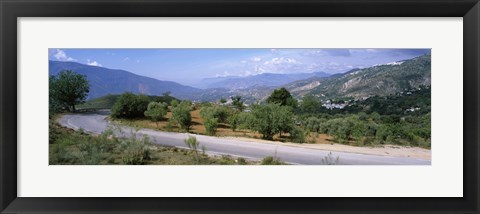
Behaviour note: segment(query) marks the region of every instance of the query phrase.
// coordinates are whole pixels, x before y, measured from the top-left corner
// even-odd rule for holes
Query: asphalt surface
[[[126,126],[113,125],[106,119],[108,115],[108,111],[100,111],[98,112],[75,114],[68,114],[63,116],[59,119],[59,123],[63,126],[77,130],[81,128],[86,132],[99,134],[108,129],[114,129],[117,135],[128,136],[136,132],[137,135],[147,135],[154,143],[182,148],[186,148],[184,141],[189,136],[195,136],[200,143],[199,149],[203,145],[209,154],[228,155],[250,159],[259,160],[267,156],[273,156],[278,158],[282,161],[292,164],[311,165],[325,165],[325,157],[331,152],[323,150],[296,147],[258,142],[246,141],[240,139],[236,139],[181,133],[165,132],[146,129],[135,130]],[[371,155],[342,152],[332,152],[331,156],[338,159],[337,165],[430,165],[432,161],[412,158]]]

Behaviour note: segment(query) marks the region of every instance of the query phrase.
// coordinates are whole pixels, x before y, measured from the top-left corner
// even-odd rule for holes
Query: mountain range
[[[295,81],[305,79],[312,77],[327,77],[331,75],[331,74],[323,72],[314,72],[310,73],[296,73],[288,74],[266,73],[261,74],[242,77],[240,76],[229,76],[223,77],[207,78],[203,79],[195,86],[208,89],[211,88],[217,88],[240,89],[246,89],[251,87],[262,86],[270,87],[271,86],[281,86],[289,83]]]
[[[257,75],[243,77],[237,76],[209,78],[205,79],[194,85],[203,89],[184,85],[170,81],[163,81],[135,74],[124,70],[110,69],[102,67],[86,65],[74,62],[49,61],[49,75],[55,75],[64,70],[72,70],[81,74],[86,75],[91,87],[88,99],[96,98],[110,94],[120,94],[126,92],[151,95],[160,95],[168,91],[175,97],[182,99],[189,99],[193,101],[217,101],[221,98],[226,98],[236,95],[242,96],[247,103],[252,103],[258,100],[263,100],[275,89],[281,87],[287,88],[295,98],[300,98],[306,95],[313,95],[323,100],[344,97],[359,99],[375,95],[383,96],[403,91],[408,89],[431,84],[431,55],[429,54],[410,59],[361,69],[354,69],[344,73],[332,74],[321,72],[309,73],[281,74],[265,73]]]
[[[90,92],[88,96],[88,99],[96,98],[110,94],[120,94],[126,92],[130,92],[139,94],[154,95],[160,95],[166,92],[170,91],[172,96],[179,97],[184,97],[187,95],[201,92],[201,90],[193,87],[182,85],[178,83],[170,81],[163,81],[148,77],[138,75],[124,70],[112,69],[96,66],[87,65],[74,62],[54,61],[49,61],[49,75],[57,75],[60,71],[67,70],[72,70],[79,74],[86,75],[90,85]]]
[[[308,94],[327,99],[342,97],[349,97],[357,99],[366,98],[373,95],[384,96],[401,92],[407,89],[416,88],[422,85],[431,85],[431,55],[425,55],[407,60],[369,67],[362,69],[355,69],[345,73],[331,76],[326,78],[315,77],[290,83],[284,86],[295,96],[300,97]]]

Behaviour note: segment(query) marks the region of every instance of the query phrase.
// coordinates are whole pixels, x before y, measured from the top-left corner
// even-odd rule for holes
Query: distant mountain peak
[[[182,85],[178,83],[170,81],[163,81],[152,78],[139,75],[124,70],[116,69],[111,69],[103,67],[87,65],[76,62],[53,61],[49,60],[49,75],[55,75],[64,70],[72,70],[80,74],[86,75],[90,85],[90,92],[88,98],[89,99],[101,97],[110,94],[120,94],[126,92],[130,92],[139,94],[154,95],[160,95],[168,91],[174,96],[181,98],[193,93],[201,91],[200,89]]]
[[[353,69],[344,73],[332,75],[326,78],[311,78],[290,83],[286,87],[296,96],[303,96],[309,94],[327,99],[343,97],[358,98],[363,98],[376,95],[388,95],[397,93],[407,88],[416,88],[422,85],[431,85],[431,56],[428,54],[417,57],[411,59],[398,61],[381,65],[375,65],[371,67],[359,69]]]
[[[252,87],[272,87],[284,85],[291,82],[298,80],[305,79],[316,76],[317,77],[326,77],[332,75],[324,72],[300,73],[272,73],[266,72],[264,73],[247,76],[230,76],[211,78],[207,78],[203,79],[198,83],[194,85],[201,88],[217,88],[240,89],[246,89]]]

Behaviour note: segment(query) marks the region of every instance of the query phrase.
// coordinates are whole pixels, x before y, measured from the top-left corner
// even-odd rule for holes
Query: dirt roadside
[[[363,147],[353,146],[338,144],[301,144],[285,142],[275,141],[271,141],[258,139],[239,137],[223,137],[229,139],[240,139],[244,141],[254,142],[258,142],[270,144],[288,145],[289,146],[315,149],[342,152],[358,153],[363,154],[378,155],[400,157],[408,157],[427,160],[431,160],[431,150],[417,147],[407,147],[395,145],[384,145],[373,147]]]

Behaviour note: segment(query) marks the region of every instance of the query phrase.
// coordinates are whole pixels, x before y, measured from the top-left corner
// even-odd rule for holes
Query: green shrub
[[[196,137],[192,136],[189,136],[188,138],[184,140],[185,143],[188,148],[193,151],[194,157],[197,163],[200,163],[201,159],[200,155],[198,151],[199,142],[197,141]],[[203,152],[205,152],[206,148],[204,147],[202,147]]]
[[[217,118],[209,117],[208,118],[204,118],[204,124],[206,131],[207,135],[215,135],[218,125],[218,120]]]
[[[163,118],[167,113],[167,105],[166,103],[154,102],[150,102],[147,107],[147,109],[144,113],[145,116],[149,118],[154,122],[156,122],[157,128],[158,126],[158,122],[162,120]]]
[[[339,162],[339,158],[338,156],[336,157],[333,156],[332,152],[329,152],[327,156],[323,157],[322,162],[322,164],[327,165],[337,165]]]
[[[249,124],[249,122],[253,121],[249,118],[252,116],[250,113],[246,112],[236,112],[238,113],[234,113],[228,117],[228,122],[232,130],[233,131],[235,131],[237,129],[247,129],[250,127]]]
[[[257,105],[253,106],[251,114],[248,118],[248,125],[251,130],[256,131],[262,134],[262,138],[270,140],[275,134],[285,132],[285,133],[290,132],[294,125],[294,120],[292,109],[290,106],[280,106],[280,104],[271,103],[269,104],[261,105]]]
[[[228,122],[228,118],[231,114],[231,109],[225,106],[215,106],[213,116],[218,119],[218,122],[222,123],[226,123]]]
[[[348,119],[342,118],[337,118],[327,121],[326,126],[327,131],[328,129],[328,134],[332,135],[336,141],[340,143],[344,143],[347,142],[350,137],[352,125],[354,125]]]
[[[308,134],[307,131],[304,130],[300,128],[295,126],[290,132],[290,136],[293,142],[295,143],[299,143],[301,144],[306,142],[306,138]]]
[[[285,164],[278,159],[271,156],[266,156],[268,157],[263,158],[261,162],[261,165],[282,165]]]
[[[121,139],[120,146],[121,150],[123,150],[122,161],[123,164],[130,165],[141,165],[147,163],[145,162],[151,159],[151,153],[150,148],[147,146],[150,142],[148,138],[149,137],[144,136],[140,139],[136,138],[136,133],[133,133],[131,138]]]
[[[173,108],[177,107],[179,102],[176,100],[172,100],[170,104]]]
[[[240,123],[240,118],[239,114],[235,114],[235,113],[231,115],[228,118],[228,122],[232,131],[235,131],[238,127]]]
[[[201,111],[200,109],[200,114],[203,119],[203,123],[206,130],[206,133],[209,135],[215,135],[217,127],[218,127],[218,118],[215,118],[215,107],[202,107]]]
[[[172,117],[169,119],[173,122],[179,125],[180,127],[188,132],[189,131],[192,124],[192,120],[190,110],[191,112],[191,103],[186,101],[181,101],[177,106],[172,109]]]
[[[147,96],[143,95],[137,95],[130,93],[124,93],[118,98],[112,108],[111,116],[115,118],[127,118],[127,119],[144,117],[144,113],[147,109],[149,103],[149,99]]]
[[[53,165],[60,164],[74,164],[78,161],[76,157],[72,155],[68,148],[74,142],[69,140],[69,138],[64,137],[60,137],[55,139],[55,142],[50,145],[49,152],[49,164]]]
[[[235,164],[235,160],[230,157],[231,156],[226,155],[222,155],[220,159],[218,160],[218,164],[223,165],[231,165]]]
[[[245,159],[241,157],[237,158],[237,164],[240,165],[247,165],[247,163]]]

